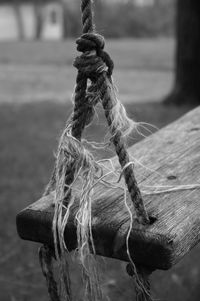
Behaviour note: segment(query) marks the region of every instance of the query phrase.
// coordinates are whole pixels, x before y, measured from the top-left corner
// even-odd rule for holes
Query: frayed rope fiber
[[[68,251],[64,241],[64,232],[69,216],[71,207],[75,200],[73,192],[75,184],[78,181],[80,189],[79,208],[76,215],[77,235],[77,256],[83,267],[83,277],[86,283],[85,300],[94,301],[105,301],[107,298],[101,288],[97,266],[95,258],[95,248],[92,235],[91,212],[93,188],[98,181],[103,181],[102,168],[101,162],[96,162],[93,156],[85,147],[81,140],[83,131],[92,122],[95,112],[95,106],[100,102],[103,107],[111,136],[110,140],[113,144],[117,153],[124,177],[127,188],[134,206],[137,218],[139,223],[144,224],[150,223],[133,170],[133,164],[130,164],[129,156],[126,148],[126,139],[130,132],[136,129],[137,124],[127,117],[125,109],[116,96],[112,78],[112,74],[114,65],[110,57],[104,50],[105,42],[103,37],[95,32],[95,27],[93,21],[92,0],[82,0],[81,3],[83,30],[83,34],[77,41],[77,48],[82,54],[75,59],[74,65],[78,70],[75,92],[73,114],[67,122],[59,142],[54,170],[49,183],[45,191],[45,195],[55,190],[55,209],[53,223],[54,249],[54,255],[59,265],[59,286],[57,287],[53,272],[52,260],[53,256],[51,250],[46,246],[41,248],[40,255],[40,260],[44,276],[46,277],[50,297],[52,301],[64,300],[71,301],[73,298],[70,287],[70,281],[68,265]],[[138,277],[136,268],[130,257],[130,265],[135,276],[137,290],[139,295],[138,300],[150,300],[149,286],[141,279],[145,279],[145,273],[141,273]],[[130,211],[130,223],[132,220],[132,216]],[[127,242],[127,254],[129,254],[128,247]]]

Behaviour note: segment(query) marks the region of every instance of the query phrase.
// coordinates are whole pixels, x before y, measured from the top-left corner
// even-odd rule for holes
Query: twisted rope
[[[135,284],[136,300],[137,301],[152,301],[150,290],[150,282],[149,278],[152,272],[153,271],[149,269],[144,267],[138,266],[136,267],[137,272],[135,271],[135,267],[131,266],[133,265],[129,263],[126,269],[129,276],[134,279]]]
[[[93,15],[92,4],[92,0],[82,0],[81,3],[82,19],[83,29],[83,33],[93,32],[95,29],[95,27],[93,21]]]
[[[78,71],[76,82],[75,95],[74,106],[74,110],[72,120],[72,136],[76,138],[77,140],[81,140],[82,133],[87,123],[87,121],[91,119],[93,114],[93,107],[87,105],[86,91],[87,89],[87,77],[82,72]],[[39,251],[39,259],[41,267],[43,274],[46,279],[49,296],[51,301],[60,301],[60,295],[58,291],[57,283],[54,277],[53,268],[53,261],[52,263],[53,256],[51,250],[48,246],[42,246]],[[94,31],[93,19],[92,6],[92,2],[87,0],[83,0],[81,4],[82,16],[83,29],[83,33],[85,33]],[[65,173],[65,179],[66,185],[68,188],[74,179],[74,162],[71,160]],[[56,165],[55,167],[50,180],[43,195],[46,195],[52,191],[55,187],[56,183]],[[67,192],[66,203],[70,199],[71,191],[67,188]],[[69,298],[71,294],[69,291],[67,294]]]
[[[80,71],[78,72],[76,93],[75,102],[72,136],[80,138],[86,121],[85,111],[87,108],[84,103],[85,93],[86,77],[96,81],[96,85],[101,97],[106,119],[112,136],[112,140],[122,168],[127,186],[135,209],[137,218],[140,223],[145,224],[149,223],[149,219],[134,174],[133,165],[129,165],[129,156],[125,144],[122,133],[114,124],[114,117],[112,113],[115,104],[110,93],[110,84],[113,67],[113,63],[107,53],[103,51],[104,45],[105,44],[103,38],[99,35],[92,33],[94,27],[91,0],[82,0],[81,9],[82,7],[83,32],[92,32],[89,34],[84,34],[81,38],[76,41],[78,45],[77,50],[85,53],[95,51],[97,55],[97,57],[94,52],[92,57],[83,54],[81,58],[79,58],[79,62],[75,61],[75,65]],[[99,70],[90,67],[97,64],[99,57],[107,66],[109,70],[102,69],[100,73]],[[98,70],[96,78],[94,75],[94,71]],[[80,68],[80,61],[82,58],[83,64]],[[82,70],[81,67],[85,67]]]
[[[112,110],[115,105],[112,100],[110,96],[110,92],[108,84],[108,78],[104,72],[99,79],[98,82],[99,89],[101,94],[103,107],[105,111],[105,115],[109,126],[112,137],[112,140],[115,147],[116,152],[118,156],[119,162],[122,168],[127,186],[132,200],[139,223],[144,224],[149,223],[149,219],[142,198],[136,179],[134,175],[133,164],[129,165],[130,160],[129,159],[129,155],[126,149],[124,140],[123,135],[120,130],[113,125],[113,119]]]
[[[84,128],[92,121],[94,113],[94,106],[101,100],[111,135],[111,139],[115,148],[124,176],[135,210],[137,219],[139,223],[145,224],[149,223],[149,218],[144,205],[141,194],[136,181],[134,174],[133,166],[130,162],[123,133],[116,121],[115,111],[116,101],[113,95],[112,73],[114,65],[109,55],[103,50],[105,45],[104,38],[94,32],[95,28],[93,21],[92,0],[82,0],[81,3],[83,30],[83,35],[77,41],[77,50],[83,54],[75,60],[74,65],[78,70],[76,82],[74,105],[74,109],[72,117],[68,122],[61,138],[58,150],[58,158],[61,158],[61,167],[58,159],[51,179],[45,193],[49,193],[58,184],[61,186],[63,179],[57,181],[57,177],[64,172],[64,178],[65,186],[63,195],[65,196],[65,206],[67,207],[69,203],[71,195],[70,185],[73,183],[77,166],[78,152],[74,154],[66,154],[66,149],[63,145],[68,137],[68,128],[70,128],[70,135],[80,142]],[[43,273],[46,278],[49,294],[52,301],[60,301],[57,285],[53,275],[52,256],[51,250],[46,245],[40,249],[40,261]],[[141,278],[141,282],[145,292],[149,291],[149,287],[145,272],[143,273],[140,272]],[[57,233],[58,216],[55,214],[54,218],[56,242],[55,245],[59,244],[60,237]],[[138,301],[151,300],[146,298],[143,289],[138,291]],[[68,279],[66,279],[66,288],[67,300],[71,300],[71,294],[68,285]],[[91,94],[98,94],[98,97],[90,97]],[[88,78],[92,82],[88,88]],[[57,249],[57,257],[59,257],[59,253]],[[64,272],[64,278],[67,278]]]
[[[46,279],[46,280],[48,291],[50,298],[51,301],[60,301],[60,298],[58,292],[56,280],[55,280],[53,272],[53,262],[52,264],[53,258],[53,254],[51,249],[47,246],[41,246],[39,250],[39,260],[42,271],[43,274]]]

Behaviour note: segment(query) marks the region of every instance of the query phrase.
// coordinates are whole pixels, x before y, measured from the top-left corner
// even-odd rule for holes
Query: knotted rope
[[[115,96],[112,78],[112,74],[114,65],[110,57],[104,50],[105,42],[102,36],[94,32],[95,27],[93,21],[92,0],[82,0],[81,5],[83,29],[83,35],[76,41],[77,45],[77,50],[83,53],[74,60],[74,65],[78,70],[76,83],[73,114],[68,121],[61,137],[58,149],[55,167],[50,181],[45,192],[46,195],[54,189],[56,190],[55,204],[55,211],[53,225],[55,252],[56,259],[60,260],[61,273],[64,280],[64,295],[66,300],[71,300],[71,296],[68,272],[63,267],[62,255],[66,252],[66,247],[64,243],[64,231],[68,218],[70,208],[74,200],[71,191],[74,182],[81,174],[84,182],[80,200],[80,207],[76,216],[77,220],[77,234],[81,260],[85,265],[85,258],[89,258],[89,253],[92,244],[93,253],[95,253],[91,231],[91,199],[90,192],[92,189],[93,181],[99,168],[95,161],[88,151],[82,146],[81,139],[83,131],[92,121],[95,111],[94,109],[98,102],[102,103],[110,132],[112,141],[119,159],[129,193],[135,209],[137,219],[139,223],[146,224],[150,222],[134,175],[133,164],[130,162],[128,153],[126,149],[126,141],[125,136],[132,126],[131,121],[127,118],[125,110],[118,100]],[[60,297],[52,271],[52,251],[46,246],[40,250],[40,260],[44,276],[46,277],[50,297],[52,301],[58,301]],[[92,301],[104,299],[98,287],[91,278],[90,272],[85,271],[85,275],[89,292],[87,298]],[[141,273],[138,281],[140,289],[145,292],[143,296],[147,295],[148,287],[147,282],[139,279],[145,279],[144,273]],[[138,297],[138,301],[147,299]],[[66,211],[63,218],[63,207]],[[97,278],[96,270],[93,274]],[[63,263],[66,264],[65,258]]]
[[[142,200],[141,194],[134,175],[133,166],[130,162],[128,152],[127,152],[123,135],[116,122],[115,123],[116,116],[113,114],[116,103],[110,92],[112,81],[111,77],[114,65],[111,59],[107,53],[103,51],[105,43],[103,37],[95,33],[89,33],[87,34],[83,34],[81,38],[77,40],[77,50],[83,52],[83,54],[75,60],[74,65],[78,70],[77,85],[75,92],[75,103],[73,120],[72,135],[78,139],[80,138],[88,117],[87,111],[89,106],[86,101],[82,101],[86,98],[86,89],[87,79],[90,79],[95,85],[101,99],[108,125],[112,136],[112,140],[122,168],[127,186],[135,209],[137,218],[140,223],[149,223],[149,219]],[[91,18],[92,14],[88,14],[89,18],[88,24],[92,24]],[[90,1],[82,1],[85,2],[92,2]],[[88,12],[88,5],[86,7]]]

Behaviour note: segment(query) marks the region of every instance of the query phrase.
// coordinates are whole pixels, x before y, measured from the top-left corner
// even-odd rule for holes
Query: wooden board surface
[[[200,106],[180,119],[135,145],[130,148],[129,153],[136,159],[135,172],[144,200],[149,215],[157,219],[152,224],[144,227],[134,221],[129,243],[132,258],[136,263],[159,269],[167,269],[177,262],[193,247],[200,241],[200,189],[199,185],[200,181]],[[92,223],[96,249],[98,254],[123,260],[127,260],[125,241],[130,222],[130,218],[124,203],[123,189],[106,188],[101,184],[95,188],[93,203],[93,212]],[[18,214],[17,219],[17,227],[19,235],[24,239],[48,244],[53,246],[52,232],[53,204],[53,195],[41,199]],[[76,229],[73,219],[76,205],[70,217],[65,233],[66,242],[70,250],[76,248]],[[168,190],[175,186],[177,191],[158,193],[161,189]],[[113,165],[118,166],[117,159],[113,157]],[[180,185],[193,185],[197,188],[186,186],[184,190]],[[127,203],[131,204],[129,196],[127,196]],[[157,185],[157,191],[151,189]],[[116,181],[113,175],[111,181]],[[132,208],[133,216],[135,210]]]

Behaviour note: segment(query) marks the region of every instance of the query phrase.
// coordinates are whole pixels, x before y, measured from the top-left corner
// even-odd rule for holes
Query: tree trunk
[[[177,41],[176,58],[176,62],[175,79],[174,88],[172,92],[167,98],[165,102],[179,105],[184,104],[200,104],[200,0],[177,0],[177,10],[176,31]]]
[[[42,6],[41,1],[36,1],[34,5],[35,21],[35,40],[40,40],[41,38],[43,26],[43,17]]]
[[[69,37],[70,33],[69,23],[68,12],[68,8],[66,0],[61,0],[61,3],[63,11],[63,38],[65,39]]]
[[[23,22],[22,15],[20,8],[20,4],[19,1],[15,0],[13,2],[13,7],[15,14],[17,25],[18,32],[18,36],[20,40],[23,40],[25,36],[24,30],[24,26]]]

